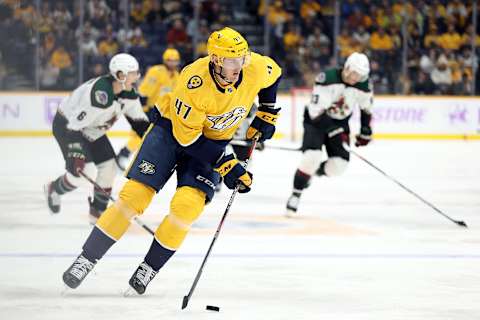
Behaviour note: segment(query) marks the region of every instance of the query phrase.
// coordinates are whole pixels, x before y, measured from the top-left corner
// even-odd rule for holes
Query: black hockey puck
[[[214,311],[219,312],[220,310],[220,308],[216,306],[208,305],[206,306],[206,310]]]

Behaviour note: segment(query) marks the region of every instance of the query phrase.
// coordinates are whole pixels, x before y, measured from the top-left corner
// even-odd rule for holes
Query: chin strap
[[[215,68],[213,68],[214,74],[215,74],[228,84],[232,84],[233,82],[226,79],[224,75],[222,73],[223,69],[224,68],[220,66],[220,71],[219,73],[215,71]]]

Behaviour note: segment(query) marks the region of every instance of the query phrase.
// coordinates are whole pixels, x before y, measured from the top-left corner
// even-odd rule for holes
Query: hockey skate
[[[292,218],[297,216],[297,211],[300,199],[301,193],[297,192],[293,192],[289,198],[287,202],[286,209],[286,217]]]
[[[63,277],[64,282],[69,288],[74,289],[78,287],[82,282],[88,274],[94,267],[96,263],[92,262],[86,258],[82,255],[77,257],[77,258],[69,268],[64,272]]]
[[[47,202],[48,207],[51,214],[55,214],[59,213],[60,209],[60,196],[53,188],[53,182],[48,182],[48,183],[44,185],[44,192]]]
[[[130,287],[125,291],[124,296],[130,296],[134,294],[133,290],[140,295],[144,293],[149,283],[155,276],[157,272],[145,262],[142,262],[136,270],[130,279],[129,282]]]

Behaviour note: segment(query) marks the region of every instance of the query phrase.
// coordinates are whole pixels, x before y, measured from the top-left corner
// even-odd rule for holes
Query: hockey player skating
[[[162,55],[163,64],[155,65],[149,68],[145,76],[139,85],[138,90],[143,107],[145,112],[151,121],[154,121],[155,114],[158,114],[154,109],[155,104],[160,104],[163,96],[172,91],[175,86],[179,74],[178,69],[180,62],[180,54],[175,48],[167,48]],[[138,149],[141,143],[141,137],[134,131],[132,131],[126,146],[121,149],[117,156],[117,164],[122,171],[126,169],[130,155]]]
[[[118,200],[104,212],[91,232],[83,246],[83,251],[63,275],[63,280],[68,287],[76,288],[115,242],[119,240],[127,230],[133,217],[144,212],[154,196],[164,185],[175,171],[177,175],[177,189],[170,203],[170,211],[156,230],[154,238],[144,260],[134,272],[129,281],[130,287],[139,294],[143,294],[149,283],[180,246],[193,223],[203,211],[205,204],[212,200],[216,183],[220,174],[229,190],[239,186],[239,192],[249,192],[252,182],[252,177],[232,154],[225,152],[225,148],[237,128],[246,117],[257,94],[260,104],[256,116],[247,132],[247,139],[258,138],[265,141],[273,136],[279,109],[275,107],[276,96],[281,70],[272,59],[249,51],[247,42],[238,32],[228,27],[211,34],[207,42],[208,57],[200,58],[183,69],[173,92],[166,95],[159,108],[161,116],[145,135],[143,143],[127,174],[128,180],[121,191]]]
[[[52,128],[53,134],[60,148],[66,163],[66,172],[53,181],[48,183],[44,187],[49,209],[53,213],[58,213],[60,209],[60,199],[63,194],[74,190],[82,183],[81,170],[91,177],[97,168],[96,183],[107,192],[111,192],[116,172],[115,153],[106,133],[119,117],[123,114],[140,137],[148,127],[148,120],[142,109],[139,98],[132,86],[139,79],[139,66],[137,60],[129,54],[121,53],[113,56],[109,64],[110,74],[89,80],[73,91],[60,105],[54,118]],[[94,222],[106,208],[109,198],[103,191],[94,188],[93,200],[89,198],[90,212],[90,217]]]
[[[316,78],[311,98],[304,114],[304,131],[301,149],[303,153],[300,164],[295,173],[292,193],[287,202],[287,216],[292,217],[296,215],[302,192],[309,186],[312,175],[332,177],[342,174],[347,167],[350,156],[349,151],[344,148],[344,144],[350,145],[349,137],[350,131],[348,122],[355,107],[359,106],[361,114],[360,119],[361,125],[360,134],[356,135],[356,146],[365,146],[371,141],[372,131],[370,124],[371,120],[371,110],[373,96],[368,77],[370,69],[367,55],[360,53],[353,53],[347,59],[343,68],[330,69],[320,73]],[[329,159],[322,162],[322,147],[324,146]]]

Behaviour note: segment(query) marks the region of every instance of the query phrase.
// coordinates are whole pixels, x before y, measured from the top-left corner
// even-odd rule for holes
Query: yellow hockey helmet
[[[249,57],[250,53],[248,44],[244,37],[239,33],[233,29],[228,27],[223,28],[223,29],[213,32],[210,36],[207,43],[207,51],[209,56],[216,55],[220,63],[222,63],[224,58],[234,58]]]
[[[180,55],[178,51],[174,48],[169,48],[165,50],[162,57],[164,62],[167,60],[175,60],[179,61],[180,59]]]

